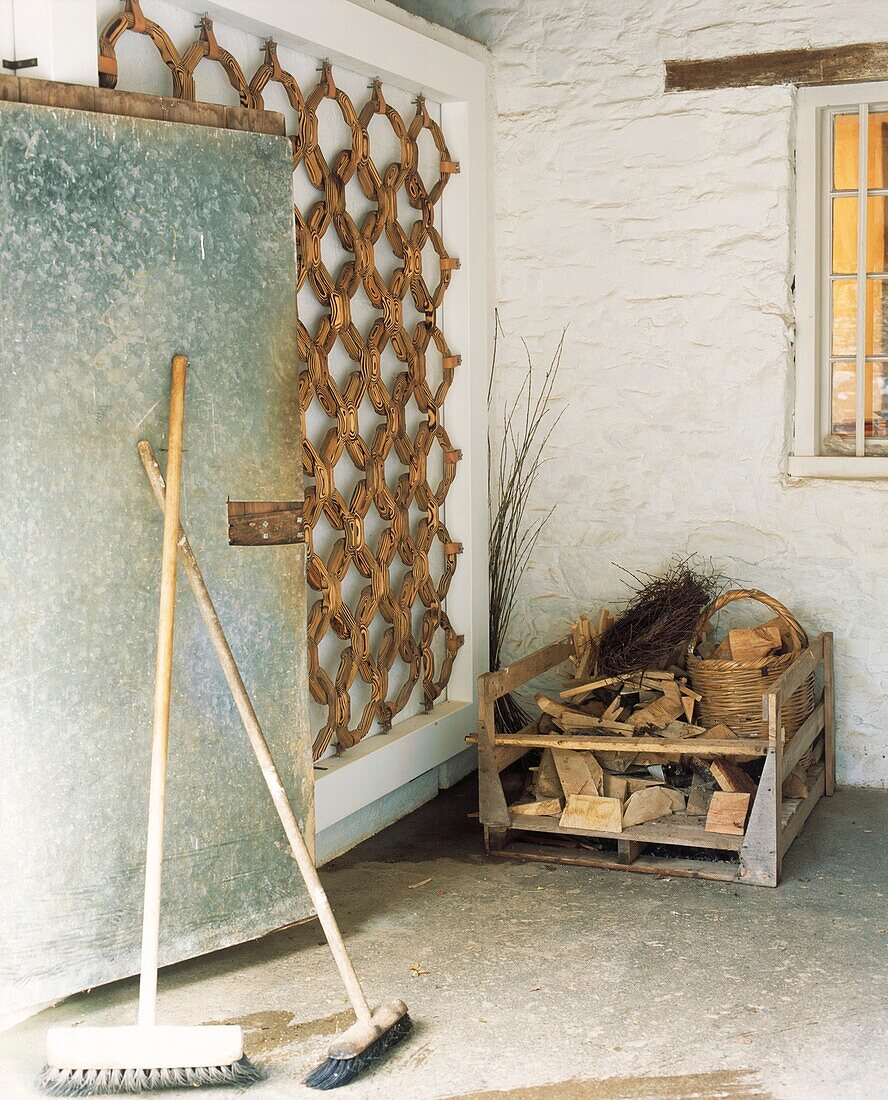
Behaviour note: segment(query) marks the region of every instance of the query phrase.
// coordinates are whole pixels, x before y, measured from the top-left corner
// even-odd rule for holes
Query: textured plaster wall
[[[619,5],[596,0],[483,3],[479,0],[402,0],[401,6],[488,45],[494,70],[497,293],[506,338],[501,344],[497,406],[514,392],[522,371],[521,336],[541,366],[569,323],[557,400],[563,414],[535,502],[538,511],[558,503],[525,581],[513,630],[512,653],[523,652],[561,634],[578,612],[616,603],[626,592],[614,563],[655,571],[672,553],[707,555],[735,581],[767,590],[792,607],[809,630],[833,629],[837,646],[839,779],[848,784],[885,786],[888,718],[888,575],[885,564],[887,484],[819,481],[789,483],[782,472],[790,443],[794,332],[792,299],[794,92],[786,87],[664,95],[663,59],[883,40],[885,5],[861,0],[631,0]]]

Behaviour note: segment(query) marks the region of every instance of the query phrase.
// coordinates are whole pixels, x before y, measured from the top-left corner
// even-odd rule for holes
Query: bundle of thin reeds
[[[489,623],[489,657],[491,670],[500,669],[503,648],[521,579],[544,527],[554,510],[554,506],[533,522],[527,523],[526,512],[544,460],[543,453],[561,414],[555,415],[549,406],[563,351],[565,329],[537,392],[534,386],[534,364],[525,342],[526,372],[517,396],[504,408],[501,435],[496,446],[489,430],[488,435],[489,506],[490,514],[489,559],[490,612]],[[503,732],[516,732],[529,723],[530,717],[512,696],[508,695],[496,702],[497,728]],[[499,322],[496,317],[494,352],[488,395],[489,409],[493,390]]]

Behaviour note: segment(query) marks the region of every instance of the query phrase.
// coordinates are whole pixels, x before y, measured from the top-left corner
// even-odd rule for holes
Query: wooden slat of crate
[[[673,877],[695,878],[714,881],[734,882],[739,880],[739,865],[727,860],[722,861],[641,855],[628,864],[619,862],[619,853],[572,852],[562,849],[554,850],[543,845],[520,841],[513,841],[504,848],[490,851],[491,856],[523,861],[554,863],[601,869],[618,870],[633,873],[663,875]]]
[[[803,827],[815,804],[824,793],[825,779],[825,769],[823,764],[818,764],[808,770],[808,778],[809,794],[807,798],[799,800],[793,811],[784,822],[780,843],[780,853],[782,858]]]
[[[783,772],[785,776],[792,772],[799,760],[810,747],[823,728],[824,724],[824,706],[821,695],[821,699],[813,712],[798,730],[784,749],[783,756]]]
[[[484,680],[485,690],[490,699],[500,698],[568,659],[574,653],[572,639],[568,637],[541,649],[494,672],[487,673],[478,679]]]
[[[704,756],[710,755],[727,756],[764,757],[768,749],[768,742],[763,739],[721,739],[687,738],[633,737],[608,734],[566,734],[562,735],[535,733],[529,728],[516,734],[498,734],[493,738],[496,747],[559,748],[580,751],[602,751],[635,752],[649,754],[669,754],[680,753],[685,755]],[[477,743],[477,735],[471,735],[466,738],[468,744]]]
[[[561,828],[558,817],[542,816],[533,818],[522,815],[510,814],[512,828],[518,831],[534,831],[563,836],[580,836],[617,841],[633,841],[729,851],[739,851],[743,842],[742,836],[706,832],[702,825],[679,814],[675,814],[663,819],[629,827],[619,832],[595,831],[575,827]]]

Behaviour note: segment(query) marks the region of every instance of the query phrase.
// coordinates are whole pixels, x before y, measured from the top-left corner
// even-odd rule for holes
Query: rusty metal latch
[[[229,544],[235,546],[254,546],[285,545],[305,542],[305,523],[303,513],[304,501],[266,502],[249,501],[241,502],[228,500]]]

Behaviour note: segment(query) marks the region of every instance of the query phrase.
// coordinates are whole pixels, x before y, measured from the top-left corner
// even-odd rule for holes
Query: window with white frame
[[[888,476],[888,82],[800,90],[798,100],[796,267],[796,305],[797,309],[795,442],[790,474],[837,476]]]

